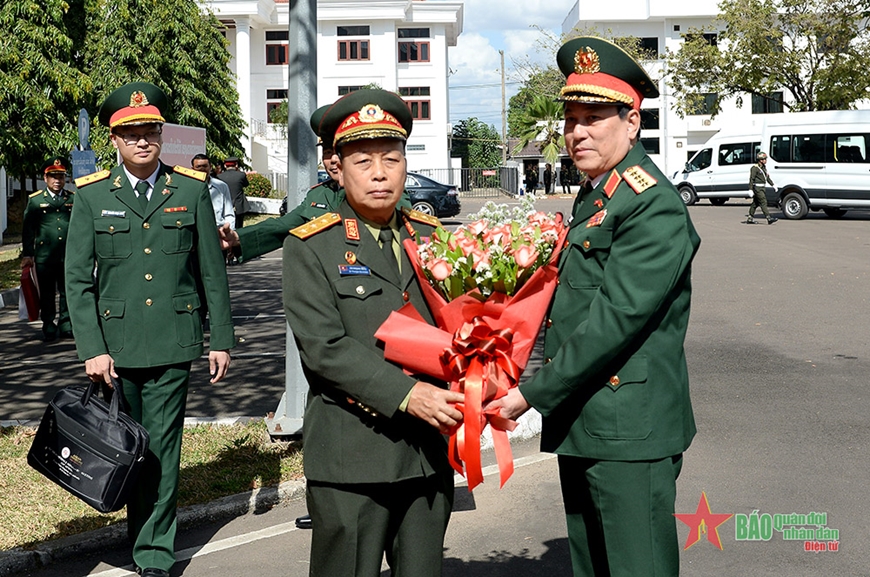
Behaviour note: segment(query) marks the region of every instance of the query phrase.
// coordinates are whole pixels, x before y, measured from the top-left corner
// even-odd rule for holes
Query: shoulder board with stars
[[[179,165],[173,166],[173,171],[189,177],[200,181],[205,182],[207,175],[205,172],[198,171],[191,168],[184,167]]]
[[[33,198],[39,195],[43,194],[44,191],[40,190],[29,195],[29,198]]]
[[[441,226],[440,220],[433,216],[405,207],[402,208],[402,213],[410,219],[419,222],[429,225],[436,228]]]
[[[630,187],[634,190],[636,194],[640,194],[644,191],[656,185],[657,181],[639,166],[636,165],[628,168],[623,172],[622,177]]]
[[[81,188],[87,185],[103,180],[107,178],[111,175],[111,172],[107,170],[102,170],[79,178],[75,180],[75,184],[77,188]]]
[[[293,235],[301,239],[306,239],[341,222],[341,216],[337,213],[327,213],[323,215],[289,231]]]

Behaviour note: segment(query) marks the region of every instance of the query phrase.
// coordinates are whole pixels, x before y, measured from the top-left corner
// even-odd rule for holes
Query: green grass
[[[20,237],[4,235],[4,244],[0,246],[0,290],[4,290],[17,287],[20,283],[20,248],[11,245],[15,243],[20,243]]]
[[[302,454],[298,444],[268,443],[266,425],[261,421],[243,425],[219,426],[206,425],[186,428],[182,445],[179,506],[187,506],[302,477]],[[127,518],[124,510],[110,514],[100,514],[49,481],[27,465],[26,458],[35,430],[27,427],[0,428],[0,509],[3,513],[3,529],[0,533],[0,551],[16,547],[32,547],[39,543],[106,526]]]

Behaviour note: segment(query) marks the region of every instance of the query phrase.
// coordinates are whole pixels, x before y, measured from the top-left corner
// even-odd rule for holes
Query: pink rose
[[[514,253],[514,259],[521,268],[529,268],[535,263],[538,257],[538,253],[531,245],[521,245]]]
[[[483,220],[478,220],[467,225],[467,230],[476,236],[480,234],[487,229],[488,225],[487,221]]]
[[[427,263],[427,267],[436,281],[442,281],[449,277],[452,272],[452,267],[449,262],[443,259],[435,259]]]

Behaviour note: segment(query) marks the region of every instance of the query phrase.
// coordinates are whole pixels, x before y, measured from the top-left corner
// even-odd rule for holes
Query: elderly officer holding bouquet
[[[104,101],[99,112],[99,121],[110,128],[110,139],[124,161],[121,166],[77,179],[78,194],[70,220],[70,238],[66,255],[66,285],[78,355],[85,363],[86,374],[94,381],[107,383],[116,376],[126,410],[150,432],[149,452],[127,506],[129,535],[133,544],[133,558],[143,577],[167,577],[175,561],[176,508],[183,422],[191,362],[203,353],[202,312],[206,303],[211,321],[209,364],[213,384],[226,375],[234,342],[227,278],[205,174],[185,167],[169,167],[159,162],[166,101],[164,92],[152,84],[134,81],[114,91]]]
[[[500,401],[503,416],[515,418],[532,406],[543,415],[542,450],[558,453],[573,569],[575,576],[676,576],[679,572],[679,549],[674,512],[676,478],[695,431],[683,344],[689,319],[691,262],[701,242],[676,191],[638,144],[641,100],[659,96],[655,85],[639,65],[618,47],[600,38],[579,37],[564,44],[556,57],[567,82],[560,92],[565,105],[565,144],[576,167],[590,178],[576,199],[566,245],[560,260],[560,280],[551,309],[544,346],[545,366],[527,382]]]
[[[304,420],[306,496],[313,523],[310,575],[320,577],[378,577],[385,554],[394,575],[440,577],[444,536],[452,505],[453,475],[447,459],[445,434],[461,421],[462,415],[452,404],[462,400],[462,395],[445,389],[444,383],[430,384],[404,373],[401,367],[386,361],[374,333],[389,314],[409,302],[431,323],[431,318],[409,259],[399,244],[406,239],[428,237],[437,225],[437,219],[408,210],[396,210],[406,180],[405,142],[413,124],[407,105],[393,92],[365,89],[344,96],[326,111],[321,124],[323,134],[332,134],[339,159],[339,179],[347,194],[336,212],[328,213],[294,229],[283,245],[285,313],[298,342],[303,367],[310,387]]]

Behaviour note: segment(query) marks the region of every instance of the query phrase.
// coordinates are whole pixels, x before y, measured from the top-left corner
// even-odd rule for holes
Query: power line
[[[500,87],[502,83],[497,83],[487,84],[465,85],[455,85],[449,86],[450,90],[474,89],[475,88],[493,88]],[[504,84],[508,85],[523,84],[518,81],[511,81]]]

